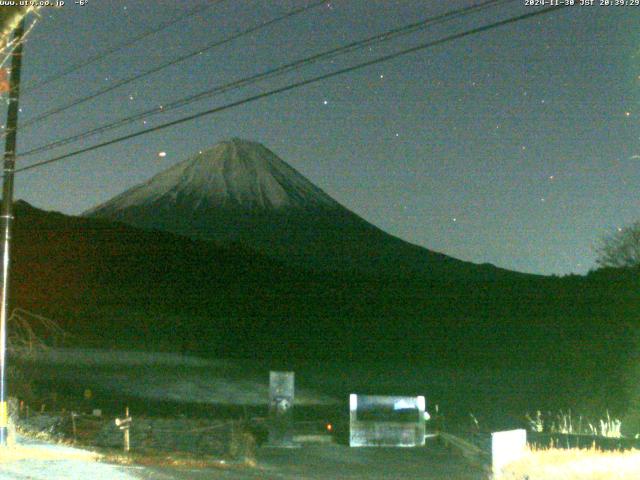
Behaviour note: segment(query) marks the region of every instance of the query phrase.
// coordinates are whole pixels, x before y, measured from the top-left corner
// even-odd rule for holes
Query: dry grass
[[[621,429],[622,424],[621,420],[610,416],[609,411],[606,412],[606,419],[600,419],[594,424],[585,420],[586,424],[583,424],[583,417],[579,416],[575,421],[572,417],[571,411],[566,412],[560,411],[554,418],[552,414],[543,415],[539,409],[533,418],[527,413],[525,416],[529,424],[530,429],[535,432],[546,432],[568,434],[585,434],[610,438],[622,438]]]
[[[523,458],[504,467],[502,475],[495,476],[500,480],[620,480],[636,480],[640,478],[640,450],[621,451],[602,451],[594,448],[588,449],[553,449],[529,450]]]

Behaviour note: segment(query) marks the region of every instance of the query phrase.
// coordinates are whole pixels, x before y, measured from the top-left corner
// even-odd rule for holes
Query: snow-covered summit
[[[130,189],[107,202],[85,213],[89,215],[159,203],[169,205],[189,203],[193,209],[222,207],[255,210],[274,210],[290,208],[339,207],[339,204],[264,146],[258,143],[234,138],[218,143],[212,148],[175,165],[151,178],[146,182]]]

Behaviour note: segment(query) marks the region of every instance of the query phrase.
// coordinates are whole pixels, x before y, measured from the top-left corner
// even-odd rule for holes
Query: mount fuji
[[[384,232],[341,205],[261,144],[235,138],[217,144],[212,148],[177,164],[106,202],[85,212],[84,216],[106,218],[142,228],[166,231],[199,240],[211,240],[222,244],[239,243],[286,263],[313,269],[330,270],[350,270],[372,272],[418,272],[447,276],[492,276],[502,270],[490,265],[478,265],[458,260],[409,243]]]

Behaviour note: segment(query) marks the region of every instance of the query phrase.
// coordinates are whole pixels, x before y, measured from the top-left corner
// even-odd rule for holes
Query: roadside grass
[[[556,448],[542,449],[529,449],[522,458],[504,467],[501,474],[496,476],[496,480],[597,480],[638,480],[640,473],[640,450],[616,451],[603,451],[592,447],[588,449],[560,449]]]
[[[597,421],[592,423],[585,420],[580,415],[576,420],[572,416],[571,411],[566,412],[560,411],[555,417],[551,414],[543,415],[539,409],[533,418],[528,413],[524,416],[531,431],[540,433],[544,432],[553,433],[599,436],[609,438],[622,438],[621,428],[622,424],[621,420],[616,418],[612,418],[608,410],[606,413],[606,418],[602,418]],[[640,434],[636,434],[637,439]]]

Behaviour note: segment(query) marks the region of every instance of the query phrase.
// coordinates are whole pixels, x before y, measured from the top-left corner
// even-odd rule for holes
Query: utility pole
[[[2,280],[0,298],[1,302],[0,309],[0,447],[6,447],[8,432],[8,404],[7,399],[6,376],[7,331],[10,263],[10,246],[13,218],[13,210],[12,212],[18,114],[18,108],[20,85],[20,75],[23,45],[22,41],[25,27],[25,18],[23,17],[14,33],[15,48],[12,53],[10,79],[9,101],[7,117],[5,149],[4,156],[2,202],[0,219],[2,248]]]

